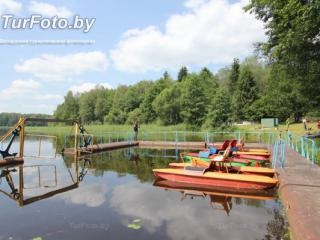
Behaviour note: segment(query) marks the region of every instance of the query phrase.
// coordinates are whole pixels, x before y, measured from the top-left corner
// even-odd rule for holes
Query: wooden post
[[[23,165],[20,165],[19,168],[19,205],[21,208],[24,204],[24,197],[23,193],[24,185],[23,167]]]
[[[74,145],[75,144],[74,148],[74,152],[77,157],[78,151],[78,129],[79,127],[78,122],[75,122],[75,126],[74,124],[75,128],[75,141]]]
[[[19,157],[20,158],[22,159],[24,155],[24,148],[25,132],[25,120],[24,118],[20,118],[19,123],[20,121],[20,125],[18,127],[20,126],[21,127],[20,132],[20,142]]]

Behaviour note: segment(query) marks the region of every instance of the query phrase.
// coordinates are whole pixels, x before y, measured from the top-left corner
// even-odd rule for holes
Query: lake
[[[181,186],[173,186],[164,181],[156,183],[151,169],[165,167],[170,163],[177,161],[179,150],[128,148],[81,158],[77,161],[71,156],[55,155],[55,142],[51,140],[43,141],[40,150],[36,142],[30,140],[25,143],[26,155],[24,166],[1,168],[0,191],[0,202],[1,206],[0,223],[0,239],[134,239],[247,239],[278,239],[285,238],[287,233],[287,223],[283,216],[282,203],[269,192],[260,193],[256,196],[241,195],[227,192],[220,189],[210,190],[205,189],[199,190],[191,189]],[[13,143],[13,151],[18,148],[17,143]]]

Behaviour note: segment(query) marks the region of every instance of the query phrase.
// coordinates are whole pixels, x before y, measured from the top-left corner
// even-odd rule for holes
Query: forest
[[[192,129],[204,128],[209,129],[224,128],[229,126],[233,123],[245,120],[250,121],[259,121],[263,117],[278,117],[283,121],[290,117],[297,121],[306,113],[312,114],[310,106],[303,104],[305,100],[296,85],[290,83],[284,69],[264,63],[256,57],[250,57],[241,62],[235,58],[231,65],[221,69],[214,75],[206,66],[199,73],[189,73],[187,67],[182,67],[175,79],[166,72],[157,80],[142,81],[130,86],[120,86],[115,89],[106,89],[100,86],[90,91],[75,95],[70,91],[66,95],[63,103],[59,105],[54,113],[55,117],[65,119],[79,118],[86,123],[132,124],[136,119],[141,123],[158,123],[162,125],[174,125],[182,123]]]

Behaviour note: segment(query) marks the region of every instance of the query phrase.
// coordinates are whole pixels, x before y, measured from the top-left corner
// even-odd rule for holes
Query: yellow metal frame
[[[17,123],[4,134],[0,137],[0,142],[4,140],[10,136],[14,130],[20,127],[20,137],[19,154],[19,158],[23,159],[24,153],[25,131],[25,127],[28,121],[29,122],[35,121],[39,122],[43,122],[68,123],[73,123],[75,128],[75,139],[74,152],[77,157],[78,153],[78,148],[77,150],[78,143],[78,139],[77,137],[79,132],[78,127],[79,129],[80,123],[76,120],[69,120],[53,119],[33,118],[27,118],[21,117]]]

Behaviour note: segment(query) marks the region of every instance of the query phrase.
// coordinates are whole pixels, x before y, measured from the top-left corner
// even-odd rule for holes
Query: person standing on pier
[[[133,128],[134,132],[134,141],[137,141],[138,134],[138,130],[140,126],[139,125],[138,121],[135,121]]]
[[[288,132],[290,125],[290,117],[288,117],[286,121],[286,131]]]

